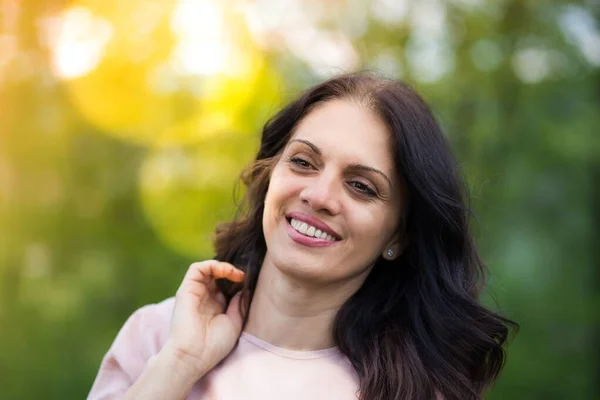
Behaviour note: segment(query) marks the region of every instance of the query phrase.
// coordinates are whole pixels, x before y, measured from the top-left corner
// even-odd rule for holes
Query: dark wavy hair
[[[334,325],[334,338],[341,351],[348,357],[360,380],[360,398],[364,400],[430,400],[439,396],[447,400],[481,399],[501,371],[505,358],[504,348],[511,329],[518,330],[518,324],[485,308],[477,301],[485,282],[485,267],[477,252],[469,228],[469,210],[465,204],[465,187],[448,145],[429,108],[419,95],[402,82],[381,78],[365,72],[339,76],[314,86],[284,108],[265,124],[259,151],[255,160],[241,176],[248,189],[234,221],[218,225],[215,238],[216,259],[232,263],[247,272],[243,285],[221,280],[217,283],[229,300],[236,291],[243,290],[241,307],[246,318],[267,249],[262,226],[264,200],[268,189],[270,173],[300,120],[316,106],[333,99],[343,99],[355,102],[374,112],[387,126],[393,137],[395,165],[406,191],[407,203],[399,229],[409,239],[401,256],[391,262],[379,257],[362,287],[338,310]]]

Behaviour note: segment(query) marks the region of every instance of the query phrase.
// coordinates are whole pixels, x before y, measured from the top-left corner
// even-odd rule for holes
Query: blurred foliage
[[[298,91],[337,72],[368,68],[404,79],[417,88],[432,105],[459,158],[471,189],[478,243],[491,272],[485,301],[521,323],[521,331],[511,344],[507,365],[489,399],[600,399],[599,283],[600,203],[600,23],[600,7],[592,0],[579,2],[507,0],[408,0],[254,1],[165,0],[145,1],[87,0],[27,2],[0,0],[0,399],[83,399],[89,390],[102,357],[128,315],[138,307],[172,296],[190,262],[211,257],[210,238],[216,223],[231,218],[235,210],[234,190],[239,173],[257,149],[261,124]]]

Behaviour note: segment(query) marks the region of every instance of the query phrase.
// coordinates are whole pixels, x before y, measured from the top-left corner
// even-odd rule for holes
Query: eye
[[[372,197],[376,196],[376,192],[368,185],[362,182],[358,181],[351,181],[349,184],[358,192],[362,194],[367,196]]]
[[[308,169],[312,167],[312,164],[306,160],[302,158],[295,156],[297,157],[291,157],[290,160],[291,163],[294,164],[299,167],[304,169]]]

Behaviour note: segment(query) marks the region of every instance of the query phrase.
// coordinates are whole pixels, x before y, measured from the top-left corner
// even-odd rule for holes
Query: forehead
[[[391,172],[392,166],[391,135],[387,127],[380,118],[364,106],[352,101],[344,100],[332,100],[319,105],[305,116],[299,123],[292,138],[308,140],[320,148],[324,155],[334,155],[346,158],[351,162],[358,162]]]

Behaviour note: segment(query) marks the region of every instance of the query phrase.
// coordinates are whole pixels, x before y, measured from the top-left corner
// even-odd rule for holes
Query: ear
[[[408,238],[406,234],[395,234],[394,237],[383,250],[382,257],[386,260],[390,261],[395,259],[401,255],[405,248],[408,242]]]

